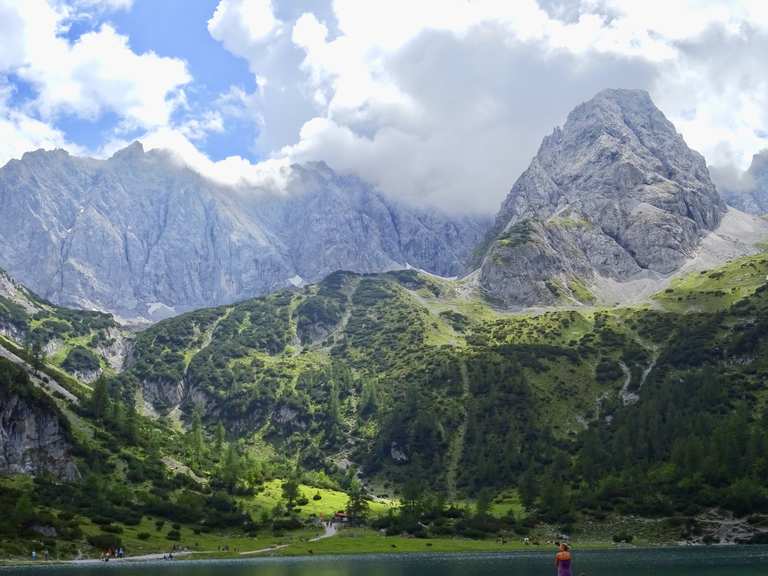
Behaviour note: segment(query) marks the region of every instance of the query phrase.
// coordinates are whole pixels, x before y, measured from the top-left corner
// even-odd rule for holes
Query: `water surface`
[[[91,565],[39,566],[0,568],[0,576],[40,574],[54,576],[196,576],[521,576],[554,575],[553,554],[519,552],[510,554],[429,554],[276,558],[230,561],[173,561],[146,563],[115,563]],[[754,576],[768,574],[768,547],[706,547],[647,550],[576,551],[574,555],[575,576],[715,576]]]

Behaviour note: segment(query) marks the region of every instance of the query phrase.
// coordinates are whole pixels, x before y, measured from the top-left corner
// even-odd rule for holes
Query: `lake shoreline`
[[[0,571],[7,569],[20,567],[91,566],[103,564],[107,566],[122,565],[152,565],[228,562],[247,563],[263,559],[276,560],[307,560],[311,558],[324,559],[335,557],[343,557],[347,559],[372,559],[392,557],[447,556],[486,556],[490,557],[507,556],[514,557],[541,556],[555,553],[555,545],[536,545],[480,550],[404,550],[395,548],[388,551],[315,551],[285,550],[289,548],[298,548],[298,543],[288,545],[280,545],[261,550],[241,553],[223,553],[216,551],[186,551],[176,552],[172,560],[164,558],[169,552],[161,552],[117,559],[111,559],[105,562],[97,558],[86,558],[75,560],[0,560]],[[670,543],[655,545],[622,545],[596,544],[574,545],[574,552],[635,552],[704,549],[758,548],[758,546],[741,545],[732,543],[707,545]]]

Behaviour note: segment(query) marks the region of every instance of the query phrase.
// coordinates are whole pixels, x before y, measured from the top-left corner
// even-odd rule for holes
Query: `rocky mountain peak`
[[[568,116],[566,123],[544,139],[537,155],[512,188],[497,217],[494,232],[496,238],[486,255],[481,272],[481,285],[491,297],[509,305],[549,304],[574,297],[573,284],[588,281],[596,274],[622,281],[644,271],[665,275],[677,269],[692,255],[703,235],[717,227],[726,209],[710,178],[704,158],[688,146],[645,91],[636,90],[604,90],[589,101],[576,107]],[[519,235],[519,223],[530,221],[524,228],[536,234]]]
[[[143,156],[145,152],[143,145],[140,141],[135,141],[124,148],[119,150],[112,155],[110,159],[113,160],[134,160]]]

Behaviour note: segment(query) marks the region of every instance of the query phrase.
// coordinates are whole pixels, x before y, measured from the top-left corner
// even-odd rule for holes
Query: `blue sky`
[[[245,60],[230,53],[218,42],[212,38],[207,28],[207,23],[217,6],[219,0],[134,0],[131,9],[105,15],[95,20],[76,22],[66,36],[74,42],[82,34],[97,28],[104,21],[110,22],[118,32],[128,37],[131,49],[137,53],[154,52],[160,56],[184,59],[195,82],[186,92],[190,111],[180,111],[173,117],[178,121],[184,116],[198,112],[232,86],[238,86],[248,92],[256,91],[256,84]],[[229,122],[224,133],[210,133],[198,147],[214,160],[238,154],[256,161],[260,157],[253,148],[259,132],[253,123]],[[118,115],[108,112],[95,121],[70,115],[61,119],[58,125],[70,141],[92,149],[98,148],[119,122]],[[129,133],[127,137],[141,137],[141,129]]]
[[[147,149],[165,148],[207,177],[232,185],[283,187],[289,163],[322,160],[340,173],[358,175],[394,198],[456,211],[493,213],[516,178],[527,166],[544,136],[563,121],[570,110],[604,88],[645,88],[693,148],[703,153],[717,178],[739,178],[754,154],[768,145],[768,3],[757,0],[666,0],[664,11],[644,0],[309,0],[0,0],[0,165],[35,148],[64,148],[75,154],[105,157],[138,138]]]

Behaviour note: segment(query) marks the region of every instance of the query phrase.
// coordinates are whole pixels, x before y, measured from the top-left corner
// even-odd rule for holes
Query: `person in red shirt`
[[[559,551],[556,555],[555,564],[557,572],[557,576],[572,576],[572,558],[569,546],[564,543],[560,543]]]

